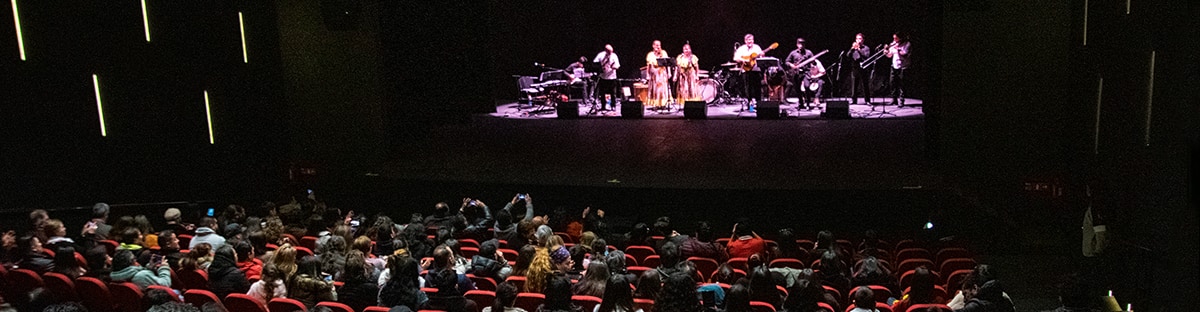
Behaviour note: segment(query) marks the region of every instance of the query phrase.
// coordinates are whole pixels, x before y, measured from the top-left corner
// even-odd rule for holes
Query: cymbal
[[[718,66],[727,67],[737,66],[738,64],[734,62],[728,62],[720,65]]]

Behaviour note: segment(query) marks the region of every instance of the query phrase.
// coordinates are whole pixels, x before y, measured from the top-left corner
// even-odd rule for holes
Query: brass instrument
[[[860,62],[860,68],[865,69],[874,64],[877,60],[881,58],[887,54],[888,49],[897,45],[898,44],[894,42],[887,45],[880,45],[877,49],[877,51],[867,58]]]

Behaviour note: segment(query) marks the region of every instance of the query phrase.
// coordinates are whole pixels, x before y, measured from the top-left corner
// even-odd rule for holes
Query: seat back
[[[654,300],[648,299],[638,298],[634,298],[634,310],[640,309],[648,312],[653,310],[655,304]]]
[[[971,270],[958,270],[954,271],[947,276],[945,280],[944,287],[947,293],[955,293],[959,290],[964,279],[974,271]]]
[[[461,253],[463,257],[470,259],[471,258],[479,253],[479,248],[477,247],[469,247],[464,246],[460,247],[460,253]]]
[[[153,290],[161,290],[166,292],[170,294],[176,294],[170,297],[173,301],[178,302],[182,302],[177,294],[176,290],[166,286],[158,285],[150,285],[146,287],[146,292]]]
[[[300,246],[293,248],[296,250],[297,258],[302,258],[306,256],[313,256],[314,254],[312,250],[312,249],[305,247]]]
[[[906,260],[915,259],[925,259],[931,262],[934,260],[933,254],[929,250],[922,248],[906,248],[902,249],[899,249],[895,254],[894,260],[898,262],[902,262]]]
[[[744,257],[735,257],[737,258],[732,258],[727,261],[727,263],[730,267],[734,269],[738,269],[746,271],[748,270],[748,265],[747,263],[748,259]]]
[[[518,290],[518,291],[522,291],[524,289],[524,285],[526,281],[526,277],[522,276],[508,276],[510,277],[506,278],[506,282],[508,282],[514,285]]]
[[[8,290],[10,295],[25,294],[34,289],[44,286],[44,281],[36,272],[26,269],[16,269],[11,271],[6,275],[4,277],[6,281]]]
[[[661,256],[654,254],[646,256],[646,257],[639,261],[640,265],[646,267],[655,268],[661,266]]]
[[[369,306],[371,307],[367,307],[361,312],[389,312],[391,308],[379,306]]]
[[[938,272],[944,273],[949,272],[954,272],[960,270],[973,270],[977,264],[975,260],[968,258],[950,258],[952,259],[947,259],[940,264]]]
[[[213,293],[211,291],[199,289],[188,289],[183,293],[184,301],[185,302],[199,308],[210,302],[215,302],[216,304],[224,306],[219,298]]]
[[[687,260],[692,262],[695,266],[699,274],[706,280],[712,277],[713,274],[717,271],[719,267],[719,263],[715,259],[699,257],[689,257]]]
[[[915,277],[915,270],[909,270],[901,274],[899,281],[900,288],[906,288],[911,287],[912,281]],[[929,271],[934,277],[934,284],[938,283],[942,280],[940,274],[935,271]]]
[[[129,282],[123,282],[119,283],[113,283],[109,284],[109,288],[118,311],[135,312],[139,312],[144,310],[142,303],[142,298],[144,295],[140,289],[136,284]]]
[[[80,301],[75,288],[74,283],[68,276],[58,273],[48,272],[43,275],[43,279],[46,289],[58,299],[66,301]]]
[[[588,311],[592,310],[602,302],[601,298],[593,296],[579,295],[572,296],[572,301],[574,304],[583,308],[583,311]]]
[[[209,290],[209,284],[208,275],[206,271],[198,269],[194,270],[185,270],[178,272],[178,278],[183,284],[183,289],[198,289]]]
[[[626,254],[625,253],[626,264],[625,262],[626,267],[631,266],[638,266],[639,264],[638,259],[632,255]]]
[[[472,275],[468,275],[471,280],[473,281],[476,286],[476,288],[480,290],[495,291],[498,285],[495,280],[489,277],[481,277]]]
[[[98,279],[90,277],[80,277],[75,280],[76,288],[79,296],[82,300],[84,305],[90,311],[113,311],[115,308],[114,301],[107,285]]]
[[[923,266],[932,271],[938,271],[931,259],[930,260],[922,258],[914,258],[912,259],[902,260],[896,268],[896,272],[907,272]]]
[[[491,306],[494,302],[496,296],[494,291],[482,290],[468,290],[464,295],[464,297],[476,303],[477,311],[482,311],[483,307]]]
[[[284,298],[272,298],[267,305],[268,311],[273,312],[279,312],[308,311],[304,304],[299,301],[294,299]]]
[[[940,250],[936,253],[936,257],[935,262],[940,267],[945,261],[949,259],[960,258],[973,258],[971,252],[964,248],[956,247],[948,247]]]
[[[519,255],[518,251],[512,249],[502,248],[503,249],[498,249],[502,254],[506,261],[517,261],[519,257]]]
[[[823,302],[818,302],[818,307],[822,309],[824,309],[824,311],[831,312],[837,312],[834,308],[827,303]]]
[[[463,239],[459,239],[458,241],[461,247],[469,247],[478,248],[480,247],[480,243],[476,240],[474,239],[465,238]]]
[[[356,312],[350,307],[342,303],[334,302],[323,301],[316,304],[316,306],[321,307],[326,307],[335,312]]]
[[[868,287],[870,288],[874,296],[874,300],[877,302],[884,302],[886,303],[888,299],[892,297],[890,290],[885,287],[878,285],[869,285]],[[859,287],[855,287],[849,291],[848,299],[854,299]]]
[[[639,265],[645,266],[645,260],[648,256],[657,254],[656,252],[652,247],[644,246],[627,246],[624,252],[628,255],[632,255],[635,259],[639,259],[638,260]]]
[[[769,264],[769,267],[774,268],[783,268],[804,269],[805,267],[804,263],[798,259],[788,258],[780,258],[772,260]]]
[[[268,312],[266,305],[265,305],[257,299],[249,295],[238,293],[232,293],[225,297],[223,304],[229,311],[248,312]]]
[[[302,236],[298,244],[302,247],[309,248],[310,250],[314,250],[317,248],[317,244],[318,238],[314,236]]]
[[[950,307],[946,305],[942,304],[917,304],[909,307],[905,312],[923,312],[928,311],[932,308],[939,312],[953,312],[954,310]]]
[[[751,311],[756,312],[775,312],[776,308],[769,303],[761,301],[750,301]]]
[[[545,295],[540,293],[534,293],[522,292],[517,295],[513,306],[524,309],[527,311],[537,311],[537,308],[543,303],[545,299]]]

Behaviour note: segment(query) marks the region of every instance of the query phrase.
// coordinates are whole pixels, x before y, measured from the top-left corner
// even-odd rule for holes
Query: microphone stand
[[[860,62],[860,67],[864,68],[870,67],[870,73],[867,82],[867,93],[870,93],[871,83],[874,79],[877,61],[883,57],[886,53],[886,45],[881,44],[878,48],[879,50],[869,58],[861,63]],[[886,103],[882,106],[882,110],[876,118],[881,118],[885,115],[897,116],[894,114],[886,111]],[[871,111],[875,111],[875,107],[869,97],[867,100],[869,106],[871,106]]]

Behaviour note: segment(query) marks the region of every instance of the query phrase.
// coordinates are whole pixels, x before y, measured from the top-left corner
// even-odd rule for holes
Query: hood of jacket
[[[200,227],[195,230],[195,234],[198,236],[206,235],[211,234],[215,234],[214,230],[208,227]]]
[[[133,277],[138,273],[146,269],[142,267],[137,265],[132,265],[120,270],[111,272],[110,277],[115,281],[132,281]]]

